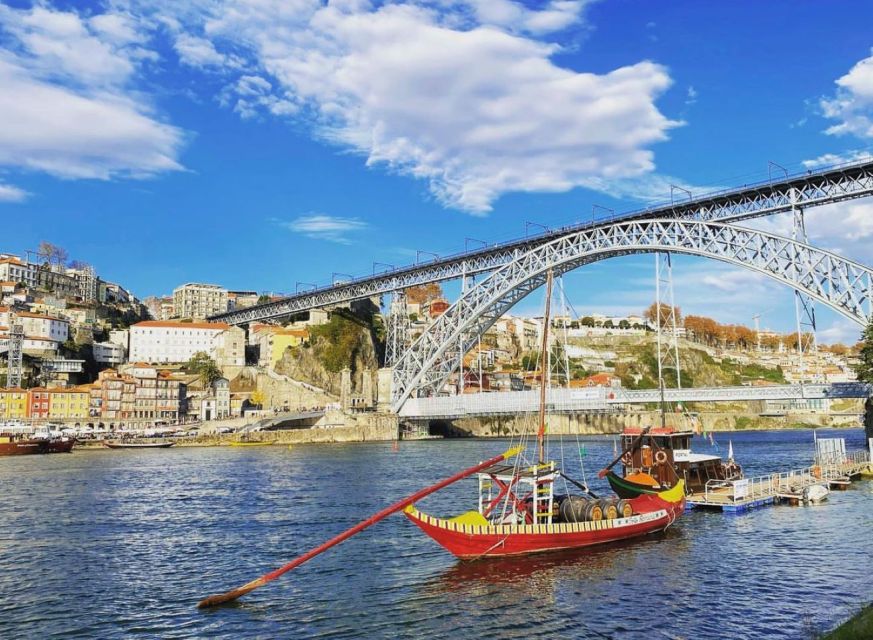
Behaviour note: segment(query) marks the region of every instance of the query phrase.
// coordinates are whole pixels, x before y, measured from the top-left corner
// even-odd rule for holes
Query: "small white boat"
[[[802,495],[803,504],[814,504],[819,503],[827,499],[827,497],[830,492],[829,488],[821,483],[804,488]]]

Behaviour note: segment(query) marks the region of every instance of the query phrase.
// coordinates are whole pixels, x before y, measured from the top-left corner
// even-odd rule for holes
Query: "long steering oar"
[[[597,474],[599,478],[604,478],[612,467],[618,463],[626,453],[633,450],[642,440],[652,427],[651,425],[642,430],[640,434],[609,464]]]
[[[264,585],[306,562],[316,556],[392,514],[402,510],[411,504],[453,483],[499,462],[515,456],[522,451],[524,447],[517,447],[508,450],[502,454],[469,468],[424,489],[389,506],[349,529],[275,570],[240,587],[222,594],[209,596],[198,603],[198,608],[208,608],[232,601]]]

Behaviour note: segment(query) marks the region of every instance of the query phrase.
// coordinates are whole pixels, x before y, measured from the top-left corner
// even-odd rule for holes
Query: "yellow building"
[[[270,327],[264,327],[258,333],[258,343],[260,347],[259,365],[273,367],[282,357],[287,348],[300,346],[309,339],[309,329],[285,329]]]
[[[5,420],[12,420],[14,419],[23,420],[28,417],[28,394],[27,390],[18,388],[0,388],[0,419]]]
[[[48,389],[49,395],[49,407],[48,420],[85,420],[89,419],[90,395],[90,384],[76,387]]]

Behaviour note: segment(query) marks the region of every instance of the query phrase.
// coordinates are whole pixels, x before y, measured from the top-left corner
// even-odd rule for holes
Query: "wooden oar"
[[[604,478],[612,467],[615,466],[628,451],[632,451],[649,431],[653,427],[650,425],[642,430],[640,434],[608,465],[598,473],[598,478]]]
[[[360,532],[388,516],[403,509],[426,496],[470,475],[516,455],[522,451],[524,447],[517,447],[508,450],[502,454],[469,468],[424,489],[387,507],[340,534],[275,570],[240,587],[222,594],[209,596],[198,603],[198,608],[207,608],[230,602],[266,584],[352,536]]]

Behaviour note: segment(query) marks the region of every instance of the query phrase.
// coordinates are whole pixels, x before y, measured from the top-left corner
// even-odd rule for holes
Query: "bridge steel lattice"
[[[394,366],[392,385],[392,408],[398,414],[407,398],[417,395],[436,395],[458,364],[454,354],[459,344],[466,350],[511,307],[543,284],[550,269],[558,275],[592,262],[622,255],[666,251],[716,259],[764,274],[826,305],[859,324],[867,323],[873,311],[873,271],[860,264],[800,242],[759,231],[727,224],[670,219],[619,222],[572,232],[535,247],[496,271],[477,286],[467,291],[410,346]]]
[[[493,271],[513,262],[530,251],[576,232],[610,228],[617,222],[644,221],[662,219],[674,219],[710,222],[733,222],[853,199],[873,195],[873,161],[826,168],[816,172],[808,172],[784,178],[717,192],[604,220],[591,221],[549,231],[540,235],[527,237],[406,267],[394,268],[375,274],[317,288],[274,302],[213,316],[209,319],[238,325],[292,315],[315,308],[330,306],[400,290],[422,284],[462,278]]]

